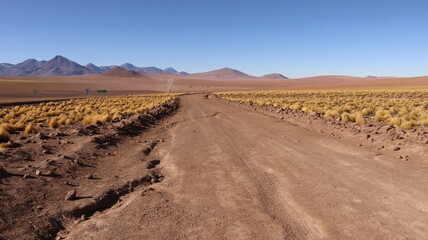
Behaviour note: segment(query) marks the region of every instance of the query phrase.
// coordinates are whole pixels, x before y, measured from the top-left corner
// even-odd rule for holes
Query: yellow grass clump
[[[97,122],[107,122],[119,120],[135,114],[144,112],[162,104],[180,94],[147,94],[145,95],[123,96],[100,97],[98,98],[76,99],[60,102],[44,102],[39,104],[15,106],[0,108],[0,117],[1,141],[6,142],[10,139],[9,134],[21,133],[28,134],[36,132],[36,128],[49,128],[54,129],[64,125],[68,125],[80,122],[84,124],[93,124]]]
[[[10,136],[7,130],[2,126],[0,126],[0,142],[2,143],[10,141]]]
[[[217,96],[227,100],[242,102],[249,102],[259,106],[272,106],[293,111],[301,111],[306,113],[313,112],[319,113],[323,115],[326,120],[332,117],[340,117],[341,121],[346,122],[354,122],[361,125],[371,121],[378,122],[408,129],[415,127],[428,125],[428,89],[397,89],[393,90],[295,90],[273,91],[220,92],[213,93]]]

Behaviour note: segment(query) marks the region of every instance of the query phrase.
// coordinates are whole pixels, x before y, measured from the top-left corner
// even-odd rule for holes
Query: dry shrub
[[[396,126],[400,126],[402,121],[401,120],[401,119],[397,117],[392,117],[394,118],[390,118],[388,121],[390,125],[396,127]]]
[[[37,131],[33,126],[31,123],[29,124],[25,127],[24,133],[28,135],[29,134],[36,133]]]
[[[349,113],[345,112],[344,111],[341,115],[341,120],[345,122],[350,122],[351,120],[349,116]]]
[[[335,117],[339,116],[339,112],[335,110],[328,110],[325,112],[325,116],[324,114],[325,119],[327,119],[331,117]]]
[[[0,126],[0,142],[6,142],[10,141],[10,137],[8,131],[2,126]]]
[[[401,128],[406,129],[410,129],[414,126],[413,125],[411,121],[404,121],[406,122],[402,122],[400,126]]]
[[[48,126],[51,128],[55,128],[59,127],[58,119],[57,118],[53,118],[49,120]]]
[[[357,112],[356,114],[355,112],[355,122],[360,125],[366,124],[364,123],[366,122],[361,112]]]

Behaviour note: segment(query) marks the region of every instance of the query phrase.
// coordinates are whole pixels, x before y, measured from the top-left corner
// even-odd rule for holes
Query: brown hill
[[[100,75],[111,77],[128,77],[126,78],[133,77],[140,77],[145,76],[141,73],[136,71],[128,70],[126,70],[120,67],[116,67],[116,68],[109,70],[102,74]]]
[[[259,77],[261,78],[266,79],[289,79],[281,74],[275,73],[271,73],[273,74],[267,74],[263,76]]]
[[[237,70],[228,68],[223,68],[217,70],[201,73],[189,74],[191,75],[187,76],[188,78],[201,79],[211,79],[220,80],[235,79],[233,80],[240,79],[256,79],[256,77],[249,75]]]

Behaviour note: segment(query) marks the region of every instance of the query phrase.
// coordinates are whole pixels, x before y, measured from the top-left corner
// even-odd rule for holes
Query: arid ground
[[[385,77],[373,78],[367,78],[344,76],[323,76],[294,79],[281,79],[246,77],[237,75],[229,69],[215,70],[216,74],[194,74],[187,76],[163,73],[145,73],[130,77],[129,71],[110,74],[99,74],[64,77],[0,77],[0,102],[11,102],[50,99],[60,99],[74,97],[87,97],[84,89],[91,88],[91,96],[102,96],[106,94],[97,94],[96,90],[108,90],[107,95],[113,95],[174,92],[203,92],[249,90],[280,90],[323,89],[350,89],[420,87],[428,87],[428,77],[404,78]],[[34,90],[38,90],[38,94],[34,95]]]
[[[428,230],[427,218],[428,200],[428,164],[426,160],[428,148],[425,143],[404,144],[398,152],[394,147],[394,143],[380,142],[369,143],[353,133],[346,131],[333,136],[317,128],[292,123],[293,117],[279,117],[220,100],[209,94],[181,95],[177,101],[153,111],[149,115],[99,127],[95,126],[61,131],[46,136],[38,135],[21,141],[27,143],[23,148],[5,150],[2,154],[2,232],[0,236],[6,239],[234,239],[424,239]],[[76,195],[70,201],[63,198],[73,190]]]
[[[62,126],[55,130],[46,129],[33,136],[15,136],[13,140],[20,147],[0,150],[0,239],[426,239],[428,232],[428,133],[425,127],[407,131],[377,124],[354,127],[300,113],[279,112],[272,108],[223,100],[212,94],[213,91],[287,89],[342,89],[427,88],[428,78],[362,78],[339,76],[326,76],[302,79],[241,78],[231,76],[227,70],[214,75],[198,74],[187,76],[167,74],[132,74],[124,71],[118,74],[51,78],[0,78],[1,104],[6,105],[45,100],[89,97],[83,93],[85,88],[109,90],[106,95],[92,92],[91,96],[173,92],[193,92],[176,98],[150,111],[121,120],[103,124]],[[32,90],[39,89],[39,97],[34,97]]]

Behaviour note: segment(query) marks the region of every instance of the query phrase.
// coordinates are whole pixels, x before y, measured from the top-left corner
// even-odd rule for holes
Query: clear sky
[[[195,0],[85,1],[39,0],[0,0],[0,62],[17,63],[30,58],[47,61],[57,55],[62,55],[81,64],[93,63],[97,65],[117,65],[127,62],[140,66],[172,67],[194,73],[229,67],[254,75],[277,72],[289,77],[300,77],[329,74],[363,76],[369,75],[388,76],[415,76],[428,75],[428,0],[266,0],[262,1],[238,0],[217,0],[213,1]]]

